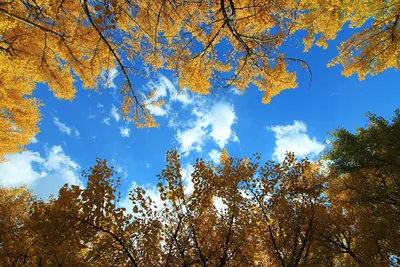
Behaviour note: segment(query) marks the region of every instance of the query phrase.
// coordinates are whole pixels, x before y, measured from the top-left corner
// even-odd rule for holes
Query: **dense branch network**
[[[400,252],[398,246],[400,240],[399,185],[400,111],[396,111],[394,118],[390,121],[370,114],[368,126],[354,134],[342,129],[335,131],[325,159],[329,159],[331,166],[319,161],[299,160],[290,152],[281,163],[270,161],[260,163],[261,155],[255,153],[254,158],[233,158],[223,151],[218,165],[198,159],[190,176],[193,186],[191,191],[186,190],[179,155],[175,150],[167,151],[166,165],[159,176],[156,195],[161,199],[161,207],[157,207],[143,188],[136,187],[129,194],[129,210],[118,205],[118,195],[119,181],[113,168],[104,160],[97,160],[96,165],[82,175],[87,182],[85,188],[65,185],[59,192],[58,196],[50,198],[47,202],[35,199],[30,191],[23,187],[15,188],[0,187],[0,265],[27,265],[108,266],[116,265],[131,266],[306,266],[395,266]]]
[[[262,103],[269,103],[274,96],[287,89],[298,87],[295,71],[289,70],[292,63],[297,63],[312,76],[310,66],[300,58],[295,58],[283,52],[287,46],[298,46],[299,40],[303,40],[304,50],[310,49],[313,44],[326,48],[328,40],[333,40],[347,22],[353,27],[360,27],[373,17],[371,25],[356,33],[339,47],[339,54],[328,65],[342,64],[345,76],[357,73],[362,80],[369,74],[376,75],[389,68],[398,68],[399,40],[399,3],[395,1],[346,1],[340,4],[334,1],[321,1],[275,0],[266,2],[261,0],[200,0],[196,1],[178,0],[108,0],[82,1],[60,0],[49,2],[41,0],[5,1],[0,3],[0,58],[3,63],[0,68],[1,111],[3,115],[0,121],[1,134],[0,138],[5,147],[0,150],[0,155],[20,151],[39,130],[37,125],[40,120],[38,101],[29,97],[38,83],[46,83],[58,98],[72,100],[76,93],[75,85],[79,80],[84,88],[99,88],[105,86],[104,73],[115,67],[122,75],[125,81],[120,88],[122,98],[121,111],[124,118],[131,119],[140,127],[153,127],[158,126],[148,108],[162,105],[163,101],[153,99],[154,91],[148,94],[135,87],[134,75],[146,75],[147,71],[171,70],[176,75],[179,88],[206,95],[219,89],[234,87],[242,93],[252,84],[264,93]],[[21,106],[27,116],[17,116]],[[18,128],[18,135],[2,134],[14,131]],[[298,35],[302,31],[307,31],[306,35]]]

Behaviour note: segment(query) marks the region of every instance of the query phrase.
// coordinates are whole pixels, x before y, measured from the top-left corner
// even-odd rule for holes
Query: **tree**
[[[311,47],[316,36],[320,36],[316,44],[325,48],[328,40],[333,40],[345,24],[358,28],[372,19],[371,24],[342,44],[339,55],[330,64],[343,64],[345,76],[358,73],[361,79],[368,74],[374,75],[392,67],[398,68],[398,3],[394,1],[300,1],[294,0],[268,1],[201,0],[197,1],[145,0],[106,0],[86,1],[58,0],[50,2],[41,0],[26,0],[22,1],[8,1],[0,3],[0,61],[0,103],[1,115],[0,125],[1,155],[20,151],[38,131],[39,114],[38,101],[30,97],[37,83],[47,83],[57,98],[72,100],[75,94],[75,84],[79,80],[84,88],[101,88],[101,75],[111,68],[116,68],[126,80],[120,89],[123,99],[121,111],[125,118],[130,118],[140,127],[157,125],[148,110],[149,106],[162,105],[163,101],[154,101],[152,92],[147,95],[135,88],[131,74],[147,75],[145,70],[156,71],[162,68],[171,70],[178,76],[179,86],[201,94],[207,94],[214,88],[235,87],[242,92],[252,83],[264,92],[263,102],[267,103],[283,90],[297,87],[296,74],[288,69],[289,64],[296,62],[309,70],[307,62],[283,55],[280,48],[298,37],[297,32],[305,30],[307,34],[303,39],[305,51]]]
[[[390,266],[392,258],[398,255],[398,213],[387,202],[357,201],[358,194],[347,184],[354,181],[322,166],[320,162],[311,162],[306,159],[299,161],[290,153],[282,163],[268,162],[260,164],[260,155],[256,154],[253,158],[234,159],[223,151],[220,166],[198,159],[190,178],[192,185],[188,186],[188,180],[181,175],[180,155],[174,150],[167,152],[167,165],[159,176],[158,192],[162,203],[157,207],[142,187],[136,187],[129,195],[132,207],[128,211],[119,205],[119,180],[113,168],[104,160],[97,160],[96,165],[82,175],[88,181],[85,188],[65,185],[59,192],[58,196],[45,201],[35,199],[25,188],[0,188],[0,254],[3,265],[18,265],[141,266],[378,266]]]
[[[350,28],[360,28],[360,30],[351,36],[348,40],[344,40],[338,48],[339,54],[327,66],[343,65],[342,75],[347,76],[357,74],[360,80],[365,79],[367,75],[376,75],[390,68],[398,69],[400,65],[398,60],[399,48],[399,38],[398,34],[400,28],[398,22],[400,14],[399,11],[399,2],[390,0],[388,1],[371,1],[373,0],[362,1],[358,0],[354,1],[317,1],[310,0],[299,2],[300,9],[294,11],[297,17],[297,23],[294,27],[294,32],[300,29],[307,31],[307,35],[303,39],[304,48],[306,52],[314,44],[326,49],[328,45],[327,41],[336,39],[337,35],[346,24]],[[317,41],[314,40],[318,37]]]
[[[337,211],[351,222],[351,234],[358,236],[353,249],[359,250],[358,260],[368,265],[373,265],[380,262],[385,264],[389,259],[384,255],[400,255],[399,247],[400,239],[400,207],[399,188],[400,164],[400,111],[396,110],[395,115],[390,121],[372,114],[368,114],[369,123],[366,128],[359,128],[355,134],[351,133],[344,129],[339,129],[334,132],[330,148],[327,153],[326,158],[332,162],[333,177],[329,184],[328,194],[331,195],[337,207],[342,207]]]
[[[32,247],[34,244],[34,237],[27,226],[30,220],[30,216],[34,199],[31,192],[26,190],[26,187],[14,188],[8,188],[0,187],[0,263],[4,266],[20,266],[25,264],[31,256]]]
[[[193,193],[186,194],[180,171],[179,155],[174,151],[170,151],[167,156],[168,164],[160,176],[159,191],[164,204],[156,210],[153,201],[147,197],[143,189],[137,188],[131,192],[130,198],[133,204],[132,215],[126,214],[123,208],[116,207],[117,188],[112,179],[114,172],[104,161],[98,161],[86,176],[89,182],[85,189],[64,186],[60,191],[58,197],[45,202],[32,200],[23,207],[30,214],[18,223],[15,218],[23,212],[9,217],[18,225],[22,225],[27,232],[20,235],[25,238],[31,237],[29,253],[24,246],[15,253],[24,255],[25,264],[41,264],[91,265],[95,266],[117,264],[139,266],[188,266],[192,265],[215,266],[233,266],[254,265],[263,266],[269,263],[280,266],[296,266],[317,262],[318,254],[313,252],[315,248],[315,237],[320,230],[318,224],[322,217],[321,187],[318,175],[311,170],[309,162],[296,163],[292,155],[283,165],[268,163],[260,169],[257,177],[258,164],[248,160],[235,160],[228,158],[223,166],[216,166],[199,160],[192,175],[194,186]],[[2,236],[2,240],[14,240],[20,237],[17,232],[14,237]],[[216,207],[216,198],[220,198],[225,207]],[[11,261],[10,256],[6,253],[3,258]]]

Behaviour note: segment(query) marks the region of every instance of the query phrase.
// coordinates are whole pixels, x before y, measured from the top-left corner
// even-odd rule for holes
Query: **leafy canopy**
[[[96,165],[82,175],[88,181],[85,188],[65,185],[56,197],[51,198],[46,202],[36,199],[24,188],[0,188],[0,258],[2,265],[55,265],[104,266],[118,265],[125,266],[394,266],[399,256],[400,229],[399,194],[399,111],[391,121],[369,114],[370,123],[355,134],[339,129],[334,133],[331,145],[325,157],[331,163],[297,160],[293,154],[288,154],[282,163],[268,161],[262,164],[260,154],[255,154],[253,158],[233,159],[225,149],[221,154],[220,165],[198,159],[189,178],[183,177],[179,154],[173,150],[166,152],[166,166],[159,176],[158,191],[159,202],[150,198],[143,188],[137,187],[129,193],[130,207],[128,211],[119,205],[119,181],[113,168],[104,160],[97,160]]]
[[[123,100],[120,109],[125,118],[131,119],[140,127],[153,127],[157,125],[147,107],[161,105],[163,101],[154,101],[154,92],[146,95],[135,87],[133,74],[146,76],[147,71],[170,70],[178,77],[179,86],[201,94],[207,94],[215,88],[235,87],[242,92],[252,83],[264,92],[263,103],[269,103],[272,97],[284,90],[297,87],[296,73],[289,70],[289,64],[296,62],[308,69],[308,65],[300,59],[291,58],[282,53],[281,47],[295,43],[299,30],[308,32],[302,40],[305,52],[314,44],[326,49],[328,40],[333,40],[346,23],[351,27],[362,29],[339,47],[339,54],[329,65],[342,64],[345,76],[357,73],[362,80],[368,74],[375,75],[389,68],[399,68],[399,39],[398,34],[399,2],[392,0],[382,1],[368,0],[322,1],[274,0],[270,1],[256,0],[201,0],[197,1],[145,0],[85,0],[81,1],[65,0],[46,1],[41,0],[7,1],[0,3],[0,140],[2,144],[0,154],[19,152],[39,130],[38,123],[40,119],[39,102],[31,97],[37,83],[46,83],[58,99],[73,100],[76,91],[75,84],[79,80],[84,88],[102,88],[101,76],[112,68],[116,68],[126,81],[120,89]]]

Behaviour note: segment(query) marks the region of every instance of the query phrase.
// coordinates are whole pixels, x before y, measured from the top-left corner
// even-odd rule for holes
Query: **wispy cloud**
[[[157,80],[152,80],[144,86],[147,91],[156,90],[150,101],[156,101],[165,100],[165,106],[149,107],[150,113],[155,116],[163,117],[168,120],[168,126],[176,131],[175,139],[179,147],[179,151],[183,156],[187,156],[193,151],[200,152],[208,142],[212,142],[222,148],[230,141],[240,141],[232,129],[232,125],[235,124],[237,119],[235,114],[233,105],[223,101],[217,102],[211,98],[190,93],[187,89],[180,90],[175,82],[162,75],[158,75]]]
[[[74,132],[75,136],[79,137],[80,136],[80,132],[74,127]]]
[[[115,171],[116,169],[117,174],[119,175],[123,175],[125,179],[126,177],[127,179],[128,174],[126,170],[122,167],[118,165],[117,164]]]
[[[130,137],[130,129],[126,127],[122,127],[121,125],[120,129],[120,133],[122,137]]]
[[[53,121],[56,127],[58,127],[59,130],[64,133],[68,135],[68,137],[71,133],[71,128],[69,127],[65,124],[60,122],[58,118],[56,116]]]
[[[158,101],[162,99],[166,102],[164,106],[149,106],[148,108],[151,114],[155,116],[165,116],[169,115],[171,108],[172,103],[177,102],[185,106],[193,102],[187,90],[180,90],[175,83],[174,83],[166,77],[160,74],[159,73],[157,81],[151,81],[147,83],[145,87],[148,91],[153,90],[157,90],[153,96],[149,101]]]
[[[112,116],[113,120],[114,118],[116,122],[119,122],[120,118],[120,115],[118,110],[113,104],[110,111],[111,118]]]
[[[110,117],[107,117],[103,119],[103,123],[107,125],[110,125]]]
[[[144,162],[147,169],[151,168],[151,164],[148,162],[146,161]]]
[[[33,137],[30,142],[30,144],[35,144],[39,142],[39,140],[35,137]]]
[[[315,137],[311,138],[307,135],[307,127],[305,123],[300,121],[294,121],[294,124],[290,125],[279,125],[271,127],[267,127],[267,129],[273,131],[275,134],[275,146],[273,155],[274,159],[279,161],[283,161],[287,152],[294,152],[296,156],[301,157],[305,157],[316,156],[324,149],[324,145],[320,142],[317,141]]]
[[[107,89],[108,88],[116,89],[116,86],[114,82],[114,79],[118,76],[118,72],[116,68],[111,68],[111,69],[102,73],[102,78],[104,81],[104,85]]]

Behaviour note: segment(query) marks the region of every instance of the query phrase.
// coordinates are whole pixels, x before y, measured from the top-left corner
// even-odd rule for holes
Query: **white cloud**
[[[296,156],[301,157],[308,157],[317,155],[324,149],[324,145],[320,142],[317,141],[315,137],[311,138],[306,134],[307,130],[307,127],[305,123],[300,121],[294,121],[293,125],[280,126],[280,125],[272,127],[267,128],[275,133],[275,146],[273,155],[274,159],[279,161],[283,161],[285,157],[286,152],[294,152]]]
[[[110,122],[110,117],[107,117],[103,119],[103,123],[107,125],[111,125],[110,124],[109,120]]]
[[[7,186],[19,186],[27,183],[28,188],[33,190],[35,194],[46,200],[50,194],[56,195],[59,189],[66,183],[70,185],[75,185],[84,186],[79,178],[79,165],[66,155],[61,146],[53,146],[50,150],[46,151],[45,157],[41,157],[39,153],[30,151],[24,151],[20,153],[5,156],[8,160],[7,162],[0,164],[0,184]]]
[[[113,105],[112,106],[112,107],[110,111],[110,113],[111,117],[115,119],[117,123],[118,121],[119,123],[120,117],[120,116],[117,108]]]
[[[68,135],[68,136],[73,132],[75,136],[79,137],[80,136],[80,132],[74,127],[72,127],[72,128],[68,126],[64,123],[61,123],[57,117],[54,117],[54,118],[53,122],[58,129],[62,132]]]
[[[186,156],[192,151],[201,152],[205,144],[210,141],[216,143],[221,149],[230,141],[239,141],[231,127],[237,120],[234,110],[233,105],[225,102],[215,102],[204,96],[195,95],[191,93],[186,89],[180,90],[175,82],[160,74],[155,81],[151,81],[144,86],[147,91],[156,90],[151,99],[147,102],[165,100],[165,105],[153,107],[149,107],[150,113],[155,116],[162,116],[168,119],[168,126],[176,131],[175,138],[179,146],[179,150],[182,155]],[[189,112],[177,111],[182,108]]]
[[[176,139],[180,145],[180,150],[183,155],[187,155],[192,151],[194,150],[198,152],[201,152],[206,136],[206,130],[200,125],[196,125],[192,128],[187,129],[183,131],[182,131],[178,129],[176,137]]]
[[[164,99],[166,103],[162,106],[153,106],[155,107],[149,106],[148,108],[151,114],[155,116],[168,116],[171,108],[170,107],[173,102],[178,102],[185,106],[189,104],[193,101],[189,95],[188,91],[186,89],[182,90],[178,89],[177,85],[175,84],[166,77],[159,73],[157,81],[150,81],[145,87],[149,90],[156,90],[155,95],[148,101],[158,101]]]
[[[61,132],[65,133],[69,136],[71,133],[71,128],[67,126],[66,125],[66,124],[60,122],[58,118],[56,116],[53,121],[56,127],[57,126]]]
[[[164,116],[168,114],[167,109],[163,108],[165,107],[157,106],[148,106],[148,109],[151,114],[155,116]]]
[[[171,95],[171,100],[173,101],[177,101],[181,103],[185,106],[191,104],[193,101],[192,97],[191,99],[190,97],[187,90],[186,89],[184,90],[175,91],[175,93]]]
[[[114,79],[118,76],[118,72],[116,68],[111,68],[111,69],[102,73],[102,77],[104,80],[104,86],[107,88],[111,88],[116,89],[116,84],[115,86]]]
[[[235,141],[239,141],[233,130],[231,128],[236,121],[235,113],[232,105],[224,102],[213,104],[210,109],[206,103],[204,106],[197,109],[193,109],[192,113],[196,119],[190,123],[190,126],[185,128],[184,130],[178,129],[176,139],[180,146],[180,151],[184,156],[189,154],[192,150],[201,151],[206,140],[211,140],[217,144],[222,149],[230,140]]]
[[[144,162],[147,169],[151,168],[151,164],[148,162],[146,161]]]
[[[243,91],[241,91],[235,87],[232,87],[230,91],[230,93],[234,94],[235,95],[242,95],[243,93]]]
[[[220,164],[220,156],[221,152],[217,151],[219,150],[214,149],[212,150],[208,153],[209,158],[215,163],[218,164]]]
[[[192,174],[194,170],[194,166],[188,163],[187,163],[185,167],[181,168],[180,173],[182,175],[182,179],[184,184],[184,193],[187,195],[191,194],[194,190],[194,184],[192,180]]]
[[[46,160],[40,157],[39,153],[35,153],[30,151],[23,151],[22,153],[9,155],[6,158],[9,160],[7,162],[0,164],[0,183],[5,186],[18,186],[24,184],[28,184],[41,177],[45,176],[48,173],[40,171],[34,171],[32,164],[42,165],[42,167]]]
[[[120,129],[120,133],[122,137],[130,137],[130,129],[126,127],[122,127],[121,125]]]
[[[97,108],[103,108],[104,106],[104,105],[98,102],[97,103]]]
[[[159,75],[159,84],[167,89],[170,95],[170,100],[172,101],[176,101],[181,103],[185,106],[192,103],[193,99],[189,96],[188,92],[186,89],[182,90],[178,89],[176,85],[175,85],[166,77],[162,75]]]
[[[233,105],[230,105],[226,103],[216,103],[211,110],[206,116],[206,120],[210,123],[212,128],[211,135],[214,140],[219,146],[221,149],[225,146],[230,138],[236,140],[237,138],[235,134],[231,129],[231,126],[236,122],[236,117],[233,109]]]
[[[33,137],[30,142],[29,144],[35,144],[39,142],[39,140],[35,137]]]

